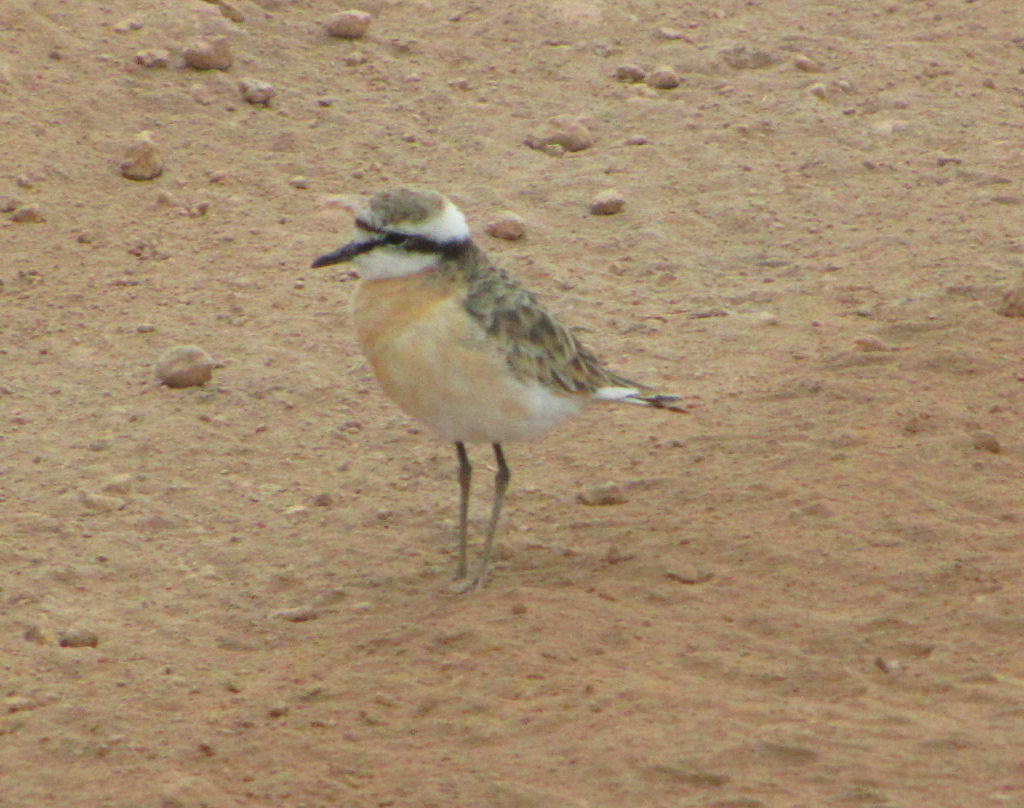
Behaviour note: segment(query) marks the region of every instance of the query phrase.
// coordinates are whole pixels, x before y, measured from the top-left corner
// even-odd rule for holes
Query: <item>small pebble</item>
[[[583,491],[578,494],[578,500],[585,505],[592,506],[605,506],[622,504],[628,501],[621,489],[616,483],[607,483],[606,484],[592,487]]]
[[[139,50],[135,55],[134,59],[137,64],[147,68],[165,68],[169,66],[170,62],[170,51],[160,48]]]
[[[372,21],[372,15],[364,11],[354,9],[350,9],[338,13],[329,18],[325,24],[325,30],[329,35],[347,39],[357,39],[363,37]]]
[[[233,22],[237,23],[241,23],[245,21],[245,14],[234,3],[229,0],[217,0],[216,4],[222,15]]]
[[[798,54],[794,57],[793,62],[794,66],[798,69],[805,72],[820,72],[822,68],[819,63],[803,54]]]
[[[172,347],[160,357],[155,368],[156,377],[164,384],[173,388],[182,388],[203,385],[212,378],[213,360],[202,348],[190,345]]]
[[[682,566],[665,571],[665,577],[678,583],[689,585],[694,585],[709,582],[714,576],[713,572],[697,567]]]
[[[756,49],[749,49],[744,45],[740,44],[721,51],[721,55],[726,64],[735,69],[759,69],[771,66],[775,61],[774,57],[766,52]]]
[[[889,136],[893,134],[907,129],[908,125],[907,121],[896,119],[877,121],[871,125],[871,129],[875,134],[883,136]]]
[[[876,336],[867,336],[854,339],[854,344],[858,350],[866,352],[882,352],[890,350],[889,346]]]
[[[286,704],[277,704],[270,706],[267,710],[267,715],[272,718],[280,718],[285,716],[289,713],[290,709]]]
[[[306,622],[316,619],[320,616],[318,611],[311,607],[298,607],[278,610],[269,615],[273,618],[285,620],[289,622]]]
[[[318,507],[330,507],[334,505],[335,501],[333,495],[328,492],[323,492],[314,497],[313,504]]]
[[[656,34],[660,39],[672,41],[684,39],[684,35],[680,30],[666,27],[658,27]]]
[[[874,661],[875,666],[881,671],[888,674],[895,674],[899,673],[901,667],[899,661],[894,659],[885,659],[881,657],[876,657]]]
[[[41,208],[38,204],[28,204],[16,208],[10,217],[11,221],[22,223],[38,223],[46,221]]]
[[[122,509],[126,507],[126,501],[118,497],[84,491],[79,491],[79,501],[87,510],[98,512],[110,512]]]
[[[1001,304],[997,310],[998,314],[1005,317],[1019,318],[1024,317],[1024,273],[1022,273],[1016,284],[1004,293]]]
[[[130,493],[133,478],[130,473],[122,473],[111,476],[107,479],[103,486],[102,491],[107,494],[125,496]]]
[[[525,221],[516,213],[507,210],[501,212],[486,225],[486,232],[493,237],[512,241],[520,239],[525,235],[526,229]]]
[[[809,94],[821,100],[826,100],[828,96],[828,87],[823,83],[818,82],[811,85],[808,89]]]
[[[289,185],[294,188],[299,189],[307,189],[309,186],[309,179],[301,175],[296,175],[289,179]]]
[[[647,137],[642,135],[635,135],[630,137],[625,141],[625,145],[635,146],[640,145],[645,145],[649,142]]]
[[[39,702],[24,696],[9,696],[3,699],[2,706],[2,712],[11,713],[27,711],[35,708],[39,706]]]
[[[204,38],[196,39],[185,48],[182,55],[186,66],[198,70],[227,70],[233,63],[233,56],[227,36],[222,36],[210,39]]]
[[[267,106],[272,98],[276,95],[276,91],[272,85],[264,81],[253,78],[243,78],[238,83],[238,88],[244,100],[250,104],[257,105]]]
[[[533,133],[526,138],[525,143],[531,148],[547,151],[552,147],[557,147],[566,151],[573,152],[582,151],[594,145],[595,139],[583,119],[568,115],[557,115],[549,120],[546,128],[539,133]]]
[[[973,447],[978,450],[986,451],[995,454],[1001,453],[1002,449],[1001,445],[994,434],[987,432],[979,432],[974,434],[973,439]]]
[[[590,213],[594,215],[613,215],[622,211],[626,202],[625,198],[615,189],[607,189],[602,191],[594,197],[589,206]]]
[[[128,146],[125,152],[125,156],[120,165],[120,174],[126,178],[138,181],[144,181],[153,179],[161,175],[163,171],[163,159],[150,131],[142,131],[136,137],[132,144]]]
[[[129,18],[116,23],[111,29],[116,33],[127,33],[133,31],[140,30],[144,25],[142,21],[136,18]]]
[[[773,312],[767,311],[756,312],[753,319],[756,325],[763,327],[773,327],[779,325],[779,318]]]
[[[656,89],[672,89],[678,87],[681,82],[679,75],[673,67],[665,65],[666,66],[659,66],[646,77],[646,83],[650,86]]]
[[[84,647],[96,647],[99,643],[99,637],[96,632],[88,629],[70,629],[59,634],[59,645],[62,647],[79,648]]]
[[[151,324],[146,323],[140,324],[136,327],[136,333],[152,333],[156,331],[156,327]]]
[[[46,644],[53,640],[52,636],[49,636],[49,632],[41,628],[37,625],[32,625],[24,630],[22,637],[26,641],[41,645]]]
[[[646,75],[644,70],[639,66],[632,64],[619,65],[616,71],[616,78],[621,81],[638,82],[643,81]]]

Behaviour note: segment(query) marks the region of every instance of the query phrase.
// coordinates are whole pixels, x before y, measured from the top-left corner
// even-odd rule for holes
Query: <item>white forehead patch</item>
[[[392,229],[407,234],[425,237],[436,243],[441,244],[456,241],[462,241],[470,237],[470,233],[463,213],[450,201],[446,201],[445,207],[440,214],[422,222],[403,222]]]

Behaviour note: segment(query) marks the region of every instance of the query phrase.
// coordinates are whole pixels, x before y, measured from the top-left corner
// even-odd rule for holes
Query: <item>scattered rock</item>
[[[647,137],[642,135],[635,135],[630,137],[625,141],[625,145],[635,146],[640,145],[645,145],[649,142]]]
[[[329,18],[325,24],[325,30],[329,35],[347,39],[357,39],[363,37],[372,21],[372,15],[365,11],[350,9],[338,13]]]
[[[102,491],[107,494],[121,496],[127,496],[130,492],[133,478],[130,473],[123,473],[114,475],[107,479],[102,488]]]
[[[657,37],[664,40],[672,41],[685,39],[685,35],[677,29],[665,27],[659,27],[656,32]]]
[[[245,15],[234,3],[229,0],[214,0],[214,5],[217,6],[222,16],[236,23],[241,23],[245,21]]]
[[[162,48],[153,48],[138,51],[135,55],[134,60],[137,64],[147,68],[165,68],[169,66],[170,62],[170,52]]]
[[[756,49],[748,49],[746,45],[740,44],[720,51],[720,55],[727,64],[735,69],[760,69],[773,65],[776,60],[770,53]]]
[[[31,625],[23,632],[22,636],[25,641],[41,645],[48,644],[55,639],[48,630],[46,630],[37,625]]]
[[[818,82],[808,87],[808,93],[821,100],[827,100],[828,96],[828,88],[824,83]]]
[[[822,68],[820,64],[806,55],[800,54],[794,55],[793,63],[796,68],[805,72],[821,72]]]
[[[182,388],[203,385],[212,378],[213,360],[202,348],[191,345],[175,346],[167,351],[159,358],[155,368],[156,377],[164,384],[173,388]]]
[[[889,136],[895,133],[905,130],[908,126],[908,122],[904,120],[894,119],[888,119],[875,122],[871,125],[871,130],[874,134],[882,136]]]
[[[79,501],[86,509],[96,512],[110,512],[122,509],[126,507],[126,502],[119,497],[102,494],[80,491],[79,494]]]
[[[2,703],[3,707],[2,712],[10,713],[21,712],[31,710],[40,706],[38,701],[24,696],[9,696],[4,698]]]
[[[670,66],[665,65],[658,67],[649,74],[646,78],[646,83],[650,86],[656,89],[672,89],[680,86],[681,80],[676,70]]]
[[[97,647],[99,643],[99,637],[97,633],[89,629],[79,628],[72,628],[59,634],[59,645],[62,647],[77,648],[88,647]]]
[[[285,620],[291,622],[304,622],[316,619],[320,616],[318,611],[314,608],[310,607],[297,607],[278,610],[269,615],[273,618]]]
[[[557,147],[570,152],[582,151],[594,145],[595,139],[583,119],[569,115],[559,115],[550,119],[546,128],[540,132],[531,134],[525,140],[526,145],[532,148],[549,152],[549,147]]]
[[[973,435],[973,447],[978,450],[986,451],[995,454],[1001,453],[1002,449],[1001,445],[996,436],[988,432],[978,432]]]
[[[274,87],[270,84],[261,80],[253,78],[243,78],[238,83],[238,88],[244,100],[250,104],[257,105],[268,106],[270,101],[276,94]]]
[[[621,81],[638,82],[643,81],[646,75],[644,70],[639,66],[632,64],[625,64],[618,67],[615,75],[617,79]]]
[[[159,150],[152,137],[152,133],[148,131],[142,131],[136,137],[133,143],[126,149],[125,156],[120,165],[120,174],[126,178],[139,181],[151,180],[161,175],[163,171],[163,160]]]
[[[885,659],[882,657],[876,657],[874,661],[875,666],[881,671],[888,674],[895,674],[899,673],[901,667],[899,661],[894,659]]]
[[[486,232],[493,237],[513,241],[522,238],[526,231],[526,225],[521,216],[511,211],[506,210],[501,212],[485,226]]]
[[[200,38],[195,40],[183,50],[184,61],[186,66],[198,70],[227,70],[233,63],[233,56],[228,39],[224,36],[212,38]]]
[[[152,324],[148,323],[138,324],[135,329],[137,333],[152,333],[156,331],[156,326]]]
[[[116,33],[127,33],[133,31],[140,30],[145,24],[137,18],[129,18],[116,23],[111,29]]]
[[[275,718],[280,718],[285,716],[289,713],[290,709],[286,704],[279,704],[271,705],[267,710],[268,717]]]
[[[626,202],[625,198],[615,189],[606,189],[597,194],[590,203],[589,208],[590,213],[594,215],[613,215],[622,211]]]
[[[10,217],[11,221],[22,223],[38,223],[46,221],[41,208],[38,204],[29,204],[17,207]]]
[[[21,202],[17,198],[8,196],[6,197],[0,197],[0,212],[8,213],[14,211],[21,206]]]
[[[307,177],[301,175],[297,175],[289,178],[288,184],[292,187],[298,189],[308,189],[309,185],[309,181]]]
[[[891,350],[889,346],[876,336],[867,336],[854,339],[854,344],[857,350],[867,352],[879,352]]]
[[[714,573],[698,567],[682,566],[665,571],[665,577],[675,582],[687,585],[695,585],[707,582],[714,577]]]
[[[1024,274],[1023,272],[1016,284],[1004,293],[1000,307],[997,309],[997,313],[1005,317],[1024,317]]]
[[[314,497],[313,504],[318,507],[330,507],[334,505],[335,501],[333,495],[328,492],[323,492]]]
[[[779,318],[775,313],[768,311],[759,311],[753,317],[754,322],[757,326],[766,327],[774,327],[779,325]]]
[[[601,485],[592,487],[583,491],[578,494],[578,499],[582,504],[590,506],[605,506],[622,504],[628,501],[620,487],[614,483],[608,483]]]
[[[198,103],[205,106],[211,104],[214,99],[211,89],[202,84],[197,83],[190,86],[189,91],[192,98]]]

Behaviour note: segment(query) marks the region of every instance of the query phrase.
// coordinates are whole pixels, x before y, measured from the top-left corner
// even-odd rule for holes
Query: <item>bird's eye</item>
[[[402,234],[393,232],[391,233],[387,233],[384,238],[385,243],[392,246],[402,246],[408,241],[408,237]]]

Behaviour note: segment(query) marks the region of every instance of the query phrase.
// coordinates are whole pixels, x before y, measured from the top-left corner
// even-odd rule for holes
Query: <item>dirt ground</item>
[[[766,0],[755,2],[372,0],[372,25],[361,40],[327,36],[323,23],[345,6],[326,1],[1,0],[0,10],[0,570],[0,806],[30,806],[465,806],[540,807],[1024,806],[1024,322],[1002,309],[1024,266],[1024,17],[1018,0]],[[351,217],[338,202],[404,183],[438,188],[464,209],[477,240],[616,370],[685,398],[691,414],[596,406],[543,441],[506,446],[513,476],[491,582],[463,596],[454,589],[455,453],[383,398],[353,342],[347,308],[353,279],[345,267],[310,271],[309,261],[348,240]],[[209,385],[175,391],[157,384],[152,367],[163,350],[185,342],[201,345],[220,363]],[[559,114],[582,118],[595,143],[575,153],[523,145]],[[135,182],[119,174],[126,147],[148,130],[165,163],[159,178]],[[185,68],[181,54],[195,36],[227,36],[235,61],[226,71]],[[487,447],[475,447],[474,552],[489,502],[493,462]],[[674,68],[682,84],[667,90],[616,77],[622,66]],[[511,243],[487,236],[485,225],[506,208],[526,220],[527,237]],[[236,85],[245,77],[269,82],[277,93],[267,107],[246,103]],[[611,187],[627,201],[619,215],[591,216],[588,202]],[[578,495],[611,482],[626,501],[588,507]],[[167,49],[167,67],[137,65],[137,52]]]

